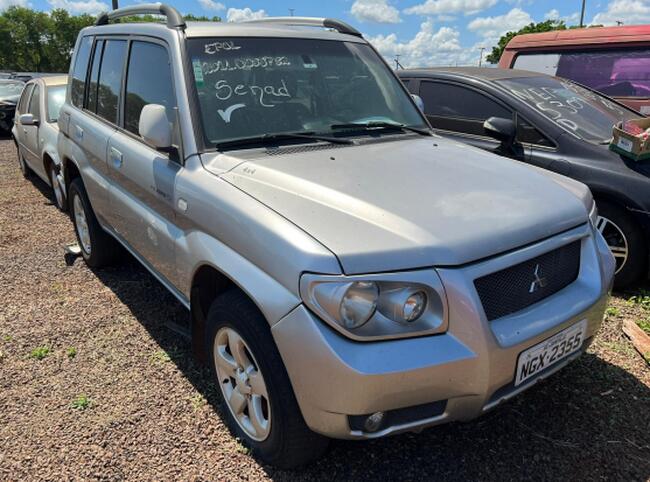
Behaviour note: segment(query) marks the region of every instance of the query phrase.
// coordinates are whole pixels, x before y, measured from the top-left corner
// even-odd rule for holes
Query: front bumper
[[[416,338],[376,342],[357,342],[343,337],[323,323],[304,306],[299,306],[272,327],[272,332],[286,367],[305,421],[313,431],[335,438],[375,438],[394,433],[415,430],[453,420],[470,420],[517,394],[564,366],[586,349],[601,323],[614,273],[614,262],[602,237],[586,225],[539,243],[493,259],[457,269],[437,269],[447,293],[449,307],[449,329],[445,334]],[[559,292],[517,313],[488,322],[473,284],[474,279],[539,255],[577,239],[582,239],[580,272],[576,281]],[[581,320],[587,320],[586,340],[580,351],[541,372],[532,379],[515,388],[513,383],[518,356],[523,351]],[[355,420],[378,411],[386,412],[388,424],[373,432],[366,432]]]

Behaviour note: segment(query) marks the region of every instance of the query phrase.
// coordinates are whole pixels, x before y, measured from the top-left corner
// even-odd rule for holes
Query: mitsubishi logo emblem
[[[538,289],[543,288],[547,285],[547,281],[545,277],[541,276],[541,271],[540,266],[538,263],[535,267],[533,274],[534,275],[534,279],[531,283],[529,290],[531,294],[537,291]]]

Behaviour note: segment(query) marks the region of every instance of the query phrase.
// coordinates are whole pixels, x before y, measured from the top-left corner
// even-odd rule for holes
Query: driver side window
[[[505,107],[478,91],[454,84],[429,81],[422,81],[420,85],[420,96],[424,103],[426,116],[434,128],[460,133],[482,136],[485,136],[483,125],[484,121],[491,117],[499,117],[509,119],[513,118],[512,112]]]

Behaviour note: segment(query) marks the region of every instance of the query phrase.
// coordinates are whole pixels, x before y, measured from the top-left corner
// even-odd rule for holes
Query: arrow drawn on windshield
[[[230,123],[232,113],[236,110],[245,107],[245,104],[241,103],[237,104],[235,104],[231,106],[230,106],[224,110],[218,109],[219,114],[226,123]]]

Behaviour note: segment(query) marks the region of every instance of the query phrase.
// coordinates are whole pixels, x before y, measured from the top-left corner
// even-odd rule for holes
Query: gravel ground
[[[0,149],[0,480],[63,479],[141,480],[290,479],[406,479],[435,478],[450,480],[579,479],[650,480],[650,369],[620,332],[623,318],[645,316],[641,308],[624,301],[631,295],[613,297],[610,313],[590,352],[555,376],[478,420],[366,443],[335,441],[324,459],[298,472],[281,472],[260,464],[230,435],[221,420],[218,399],[206,370],[193,363],[187,342],[167,327],[169,322],[185,323],[188,315],[177,301],[132,259],[117,268],[93,272],[79,259],[67,266],[62,246],[75,240],[70,221],[50,204],[48,187],[39,180],[26,181],[20,175],[12,142],[2,139]]]

